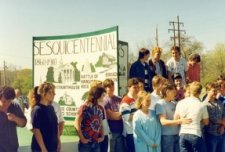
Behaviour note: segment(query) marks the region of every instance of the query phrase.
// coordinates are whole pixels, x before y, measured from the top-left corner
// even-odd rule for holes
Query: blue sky
[[[192,36],[199,41],[202,42],[205,50],[213,49],[217,43],[225,43],[225,8],[224,10],[225,0],[37,0],[0,0],[0,68],[2,68],[3,60],[6,60],[7,64],[11,64],[16,65],[20,68],[32,68],[32,36],[39,36],[60,35],[75,34],[94,31],[118,25],[119,27],[119,39],[128,42],[130,47],[130,51],[135,51],[137,47],[147,43],[154,43],[154,38],[156,25],[158,24],[159,32],[159,42],[163,49],[169,40],[172,33],[168,33],[168,28],[171,28],[168,21],[176,21],[176,17],[180,15],[180,21],[184,22],[184,28],[188,36]]]

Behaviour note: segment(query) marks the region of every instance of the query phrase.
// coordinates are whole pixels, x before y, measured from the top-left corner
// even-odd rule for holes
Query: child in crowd
[[[151,99],[150,94],[144,91],[140,91],[138,94],[138,97],[136,101],[136,109],[139,109],[135,113],[133,117],[133,126],[134,130],[133,131],[135,147],[136,152],[160,152],[161,150],[160,144],[161,134],[161,128],[154,111],[149,109],[151,103],[150,99]]]
[[[205,149],[204,141],[202,137],[202,133],[201,126],[204,125],[208,125],[209,122],[207,109],[200,100],[199,97],[201,93],[202,87],[200,83],[195,81],[190,84],[190,97],[188,97],[178,102],[175,112],[174,117],[175,120],[182,118],[190,118],[193,122],[189,124],[181,124],[180,132],[179,133],[180,137],[179,138],[180,152],[189,152],[194,151],[199,152],[203,152]]]
[[[140,78],[144,80],[144,87],[145,91],[152,92],[152,86],[151,82],[153,77],[155,74],[150,68],[148,63],[147,63],[150,56],[150,51],[148,49],[144,48],[143,48],[139,50],[139,53],[138,60],[131,65],[129,73],[129,78]]]
[[[134,112],[136,111],[135,106],[135,102],[137,98],[137,95],[139,91],[139,88],[138,83],[139,83],[137,78],[133,78],[129,79],[127,84],[128,88],[128,92],[126,96],[124,96],[121,103],[119,112],[121,112],[122,116],[123,124],[124,128],[123,129],[123,133],[125,137],[126,141],[127,152],[135,152],[134,142],[133,137],[133,126],[132,124]]]
[[[220,89],[218,95],[218,100],[222,103],[224,108],[225,108],[225,82],[221,82],[220,85]],[[224,133],[222,138],[221,151],[225,151],[225,133]]]
[[[217,99],[221,101],[225,107],[225,79],[221,74],[217,80],[217,84],[219,85],[219,90],[217,95]]]
[[[103,129],[104,133],[104,140],[98,144],[100,144],[100,151],[103,152],[108,152],[108,139],[109,131],[109,127],[106,117],[106,112],[104,106],[105,105],[104,102],[100,102],[97,104],[101,105],[104,111],[105,118],[102,120]],[[90,84],[90,88],[97,86],[98,87],[103,87],[103,82],[99,80],[93,80]]]
[[[182,77],[179,73],[175,73],[173,76],[173,80],[177,90],[177,94],[175,100],[176,101],[178,102],[179,101],[185,98],[184,93],[184,88],[182,82]]]
[[[78,135],[80,139],[78,147],[78,151],[81,152],[91,151],[95,151],[99,152],[100,151],[100,147],[99,143],[101,143],[104,139],[103,127],[102,120],[105,119],[104,110],[102,106],[98,104],[104,101],[103,100],[105,95],[105,90],[103,87],[99,86],[95,86],[91,88],[89,92],[87,101],[80,107],[75,120],[75,124],[74,125],[77,131]]]
[[[32,129],[33,135],[32,139],[31,146],[32,151],[60,151],[60,148],[61,144],[57,118],[55,111],[52,105],[51,104],[54,98],[55,94],[55,87],[52,83],[46,82],[43,83],[38,86],[37,91],[37,92],[34,97],[34,100],[31,100],[29,105],[31,106],[32,112],[31,110]]]
[[[219,83],[220,84],[225,82],[225,78],[224,75],[219,75],[217,79],[217,83]]]
[[[166,65],[165,64],[163,60],[159,58],[161,58],[162,50],[162,48],[158,47],[154,47],[151,52],[151,59],[149,60],[149,64],[150,68],[156,75],[160,75],[164,77],[164,78],[168,78],[167,73]]]
[[[162,99],[157,102],[156,107],[156,113],[159,117],[160,122],[162,126],[162,131],[161,142],[162,152],[179,152],[179,125],[182,124],[187,124],[191,123],[191,119],[186,118],[182,118],[175,120],[173,120],[176,104],[174,101],[176,95],[176,91],[177,92],[174,84],[170,83],[167,83],[162,86],[161,94],[162,98]]]
[[[138,82],[139,90],[140,91],[144,91],[144,80],[140,78],[137,78],[139,83]]]
[[[203,103],[207,106],[207,108],[209,116],[209,124],[205,129],[205,136],[206,140],[207,150],[211,152],[220,152],[221,151],[221,147],[223,143],[222,136],[224,134],[225,118],[225,109],[222,104],[221,102],[216,99],[218,89],[218,85],[216,83],[212,82],[206,85],[206,89],[207,95]]]
[[[110,144],[110,152],[123,152],[125,151],[124,142],[124,138],[122,134],[123,130],[123,124],[121,112],[119,112],[119,109],[121,101],[121,97],[114,95],[114,92],[115,88],[114,83],[112,79],[107,79],[103,81],[103,87],[104,87],[106,91],[106,95],[104,99],[104,103],[108,122],[111,133]]]
[[[225,82],[222,82],[220,85],[219,92],[218,90],[217,98],[223,105],[225,108]]]
[[[185,98],[190,97],[190,84],[186,84],[186,86],[184,88],[184,94]]]
[[[167,82],[167,81],[168,80],[163,77],[159,75],[155,75],[157,76],[154,76],[152,80],[153,92],[151,94],[151,102],[150,109],[155,110],[155,106],[157,102],[161,99],[161,94],[160,96],[161,92],[161,88],[163,84]]]
[[[195,53],[191,54],[188,58],[188,63],[187,78],[187,82],[190,83],[194,81],[200,82],[200,69],[201,71],[200,66],[201,58],[199,54]]]

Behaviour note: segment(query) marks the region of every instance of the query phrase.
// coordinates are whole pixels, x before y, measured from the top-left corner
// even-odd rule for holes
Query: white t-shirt
[[[201,125],[201,121],[202,119],[206,119],[208,118],[208,114],[206,106],[205,107],[203,103],[201,103],[199,99],[195,97],[188,97],[178,102],[177,107],[176,105],[175,115],[179,115],[181,119],[182,118],[188,118],[192,119],[192,123],[188,124],[182,124],[180,130],[180,134],[191,134],[196,135],[200,137],[202,136]]]
[[[110,131],[109,128],[108,121],[107,123],[107,119],[106,115],[107,117],[105,108],[104,103],[104,102],[102,102],[98,104],[101,105],[104,110],[105,119],[102,120],[103,129],[104,131],[104,135],[108,135]]]
[[[150,109],[155,111],[155,106],[158,101],[162,99],[161,98],[159,95],[158,96],[154,90],[153,93],[152,91],[150,98],[151,96],[151,102],[149,110]]]
[[[132,121],[129,121],[129,118],[131,114],[132,109],[135,109],[135,101],[133,101],[133,102],[129,104],[125,102],[122,102],[120,106],[119,112],[123,113],[122,114],[123,126],[123,135],[126,136],[128,134],[133,134],[133,125]],[[133,99],[132,95],[128,93],[127,96],[132,99]]]
[[[177,62],[173,57],[168,60],[166,66],[167,64],[167,67],[168,71],[172,74],[176,73],[180,73],[182,77],[182,80],[184,86],[186,84],[185,79],[185,73],[187,70],[187,63],[185,59],[181,57],[179,61]]]
[[[53,102],[52,105],[56,114],[56,115],[58,119],[58,123],[64,122],[64,118],[62,114],[60,106],[57,102]]]
[[[163,72],[158,61],[157,63],[156,61],[155,66],[155,73],[162,76],[163,74]]]

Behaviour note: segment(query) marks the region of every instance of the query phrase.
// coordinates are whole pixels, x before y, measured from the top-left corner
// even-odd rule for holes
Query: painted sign
[[[118,89],[118,58],[117,54],[118,46],[118,26],[98,31],[74,35],[54,36],[37,37],[33,37],[33,59],[34,81],[34,86],[38,85],[46,81],[51,82],[56,86],[56,94],[54,100],[60,104],[63,114],[64,118],[67,120],[73,120],[80,105],[84,102],[87,97],[87,92],[88,92],[90,83],[94,80],[103,80],[107,78],[113,79],[115,83],[115,92],[117,95]]]
[[[122,98],[127,92],[127,86],[128,70],[128,44],[127,42],[119,41],[118,42],[118,62],[119,60],[118,69],[119,85],[119,94]]]

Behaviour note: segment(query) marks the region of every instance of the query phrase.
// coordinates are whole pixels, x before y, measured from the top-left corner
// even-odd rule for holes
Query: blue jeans
[[[135,148],[134,143],[133,134],[127,134],[125,140],[126,138],[126,152],[135,152]]]
[[[222,136],[217,136],[209,134],[206,134],[205,136],[206,140],[206,144],[208,152],[225,152],[223,151],[222,151],[221,147],[223,146],[223,136],[221,135]]]
[[[161,144],[162,152],[178,152],[180,151],[179,144],[179,136],[177,135],[162,135],[161,138]]]
[[[79,142],[78,149],[79,152],[102,152],[100,151],[100,147],[99,143],[91,142],[86,143],[88,144],[81,143],[83,142]]]
[[[181,133],[179,142],[180,148],[180,152],[205,152],[204,143],[203,138],[196,135],[188,134],[182,134]]]
[[[125,146],[124,142],[125,144],[124,139],[124,135],[123,137],[122,133],[113,133],[111,134],[110,145],[110,152],[125,152],[125,148],[124,144]]]
[[[222,141],[221,142],[220,149],[218,149],[222,152],[225,152],[225,132],[222,136]]]
[[[100,144],[100,146],[101,152],[108,152],[108,135],[105,135],[104,140],[98,144]]]

